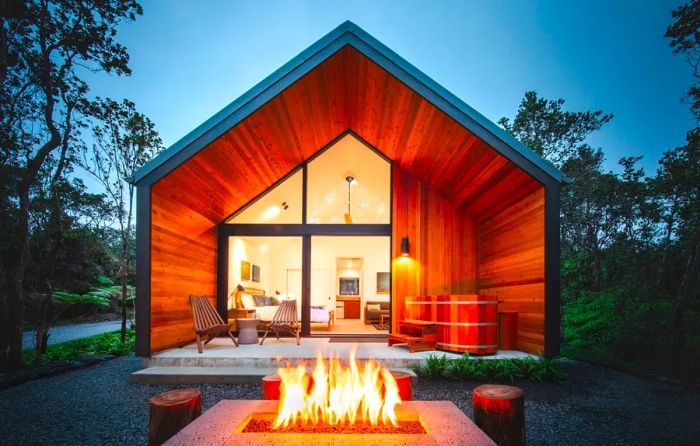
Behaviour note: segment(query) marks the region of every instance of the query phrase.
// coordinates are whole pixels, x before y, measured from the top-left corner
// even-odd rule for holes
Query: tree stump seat
[[[486,384],[475,388],[473,394],[473,401],[474,421],[494,442],[501,446],[519,446],[525,444],[524,402],[523,391],[516,387],[504,385],[494,385]]]
[[[158,446],[164,443],[170,438],[198,417],[201,413],[201,392],[196,389],[180,389],[162,393],[153,397],[149,401],[149,411],[150,415],[149,422],[148,446]]]

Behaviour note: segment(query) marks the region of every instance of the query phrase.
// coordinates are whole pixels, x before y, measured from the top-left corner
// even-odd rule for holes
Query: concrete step
[[[243,368],[275,368],[288,365],[295,366],[302,363],[308,363],[314,361],[315,355],[307,357],[285,357],[281,359],[273,357],[214,357],[202,355],[192,355],[176,357],[170,357],[161,355],[157,355],[145,360],[145,365],[151,367],[192,367]],[[408,368],[420,365],[424,361],[424,357],[413,354],[413,357],[374,358],[375,360],[383,366],[391,369]],[[358,357],[357,360],[364,360],[369,358],[362,357]]]
[[[212,367],[178,366],[169,367],[165,366],[151,366],[133,373],[129,377],[130,383],[150,384],[258,384],[264,376],[276,373],[277,367]],[[418,378],[412,370],[404,368],[391,368],[394,370],[408,372],[414,381]]]

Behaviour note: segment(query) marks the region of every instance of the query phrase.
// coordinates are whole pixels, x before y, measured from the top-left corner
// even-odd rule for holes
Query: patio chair
[[[231,332],[231,325],[224,322],[214,307],[206,296],[190,296],[190,301],[193,315],[197,346],[199,353],[203,352],[202,338],[206,337],[204,344],[208,344],[213,339],[219,335],[225,333],[230,337],[236,347],[238,347],[238,343]]]
[[[280,304],[273,317],[272,321],[268,322],[266,326],[266,330],[260,344],[262,345],[270,331],[274,331],[278,340],[280,331],[288,333],[296,336],[297,345],[300,345],[300,327],[298,322],[296,300],[283,300]]]

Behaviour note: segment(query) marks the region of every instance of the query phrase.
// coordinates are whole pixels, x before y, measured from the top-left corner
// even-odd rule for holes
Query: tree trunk
[[[46,353],[50,325],[49,318],[51,310],[52,294],[52,290],[50,286],[48,286],[47,294],[39,306],[38,310],[37,321],[35,328],[35,353],[34,362],[37,366],[40,364],[44,353]]]
[[[672,338],[672,346],[671,350],[675,356],[679,356],[685,344],[685,333],[683,325],[687,305],[689,285],[693,278],[698,259],[700,255],[700,241],[696,241],[694,245],[689,252],[685,270],[681,279],[678,289],[677,297],[674,310],[674,316],[672,326],[673,333]]]
[[[22,291],[22,279],[24,272],[25,255],[19,254],[21,264],[14,267],[10,274],[7,290],[7,298],[8,340],[8,369],[16,369],[21,366],[22,358],[22,328],[24,316],[24,307]]]
[[[120,339],[123,344],[125,341],[126,330],[127,312],[127,278],[124,273],[122,278],[121,303],[121,332]]]
[[[121,270],[121,301],[122,305],[121,312],[121,342],[125,343],[127,312],[128,275],[129,257],[129,232],[130,226],[128,221],[126,224],[126,229],[123,224],[121,228],[122,236],[122,244],[121,261],[122,265]],[[119,216],[121,220],[123,214]]]
[[[18,186],[19,210],[18,215],[17,250],[13,259],[14,261],[9,273],[7,287],[8,327],[8,345],[9,349],[8,360],[8,368],[13,369],[20,368],[22,361],[22,332],[24,316],[23,287],[23,279],[26,267],[28,252],[29,191],[29,183],[24,178]]]
[[[9,344],[8,340],[9,330],[8,308],[7,304],[6,273],[4,266],[0,262],[0,371],[6,370],[8,365],[8,348]]]

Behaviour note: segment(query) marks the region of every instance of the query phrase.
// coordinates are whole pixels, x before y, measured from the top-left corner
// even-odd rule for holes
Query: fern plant
[[[517,379],[527,379],[538,382],[546,381],[561,382],[567,380],[567,375],[560,367],[557,359],[548,359],[541,356],[512,359],[483,359],[471,357],[467,352],[458,359],[450,359],[445,355],[430,354],[422,364],[413,368],[417,375],[428,378],[506,382],[512,383]]]

